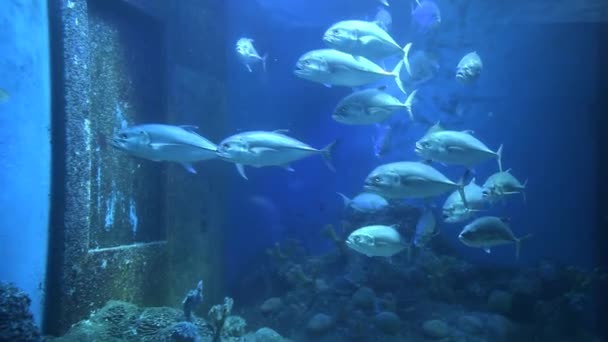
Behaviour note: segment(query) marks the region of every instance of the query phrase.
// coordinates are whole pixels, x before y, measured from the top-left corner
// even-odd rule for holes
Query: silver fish
[[[361,90],[353,93],[340,100],[333,113],[332,118],[336,121],[344,124],[357,125],[365,125],[379,123],[387,119],[395,112],[401,109],[405,109],[413,122],[414,120],[412,109],[417,90],[411,92],[404,103],[386,92],[386,87],[380,87]]]
[[[344,203],[345,207],[349,207],[358,212],[365,213],[374,213],[383,210],[388,207],[389,204],[388,201],[381,196],[377,194],[369,193],[361,193],[351,199],[343,194],[338,192],[337,194],[342,198]]]
[[[122,128],[113,136],[109,142],[113,147],[126,152],[134,156],[154,161],[167,161],[181,163],[189,172],[197,173],[190,163],[217,158],[216,153],[216,145],[207,139],[194,132],[195,126],[176,126],[160,124],[144,124],[130,127]]]
[[[497,159],[499,170],[502,170],[502,164],[501,160],[502,154],[502,145],[495,151],[490,150],[486,145],[472,135],[472,131],[453,131],[436,129],[434,132],[426,134],[416,142],[415,151],[417,155],[426,160],[435,161],[446,164],[459,165],[470,167],[480,162],[493,158]]]
[[[520,250],[522,241],[532,236],[531,234],[519,238],[515,237],[508,224],[508,219],[492,216],[485,216],[476,219],[465,227],[458,236],[460,241],[464,244],[470,247],[482,248],[487,253],[491,253],[491,247],[507,244],[514,243],[516,247],[516,258],[519,258]]]
[[[436,222],[435,216],[430,208],[426,208],[422,213],[416,225],[416,227],[413,242],[416,247],[422,247],[426,245],[435,236],[439,233]]]
[[[526,200],[525,190],[528,181],[527,179],[522,183],[511,174],[511,168],[503,172],[498,172],[491,175],[483,184],[483,196],[491,200],[495,200],[506,195],[509,195],[521,193],[525,204]]]
[[[459,62],[456,68],[456,78],[460,83],[467,84],[471,83],[479,78],[480,75],[483,68],[483,64],[481,59],[479,55],[474,51],[465,55]]]
[[[305,143],[284,134],[288,130],[276,130],[274,131],[249,131],[230,136],[222,141],[218,146],[217,151],[217,155],[224,160],[235,163],[237,169],[239,173],[243,178],[247,179],[244,167],[245,165],[254,167],[275,166],[279,166],[284,168],[289,171],[293,171],[293,169],[289,164],[292,162],[314,154],[320,154],[324,159],[328,167],[332,170],[335,170],[331,164],[331,152],[336,142],[333,142],[320,150],[314,148]]]
[[[408,247],[403,238],[393,226],[379,225],[368,226],[362,227],[352,232],[345,241],[347,246],[352,249],[369,257],[377,256],[384,257],[391,257]]]
[[[323,41],[328,47],[356,56],[361,56],[372,59],[382,58],[397,54],[404,56],[409,52],[411,44],[402,47],[382,28],[375,22],[360,20],[346,20],[335,23],[324,32]]]
[[[301,56],[298,60],[295,67],[294,74],[300,78],[323,84],[327,86],[339,86],[356,87],[376,82],[388,78],[393,78],[402,92],[406,93],[399,76],[399,72],[404,62],[400,61],[392,72],[385,71],[381,67],[364,57],[355,57],[351,55],[337,50],[329,49],[311,50]]]
[[[253,72],[252,71],[251,65],[256,64],[261,62],[264,72],[266,69],[266,61],[268,56],[267,54],[262,57],[258,53],[253,45],[254,40],[250,38],[240,38],[237,42],[235,47],[237,55],[239,59],[245,66],[249,72]]]
[[[429,165],[418,162],[395,162],[382,165],[375,168],[366,178],[364,187],[365,191],[376,193],[386,198],[392,199],[413,198],[429,198],[440,195],[449,191],[458,190],[462,197],[463,202],[468,206],[464,192],[462,182],[456,183],[450,180],[444,175]]]
[[[450,223],[455,223],[465,221],[471,218],[478,212],[482,211],[486,205],[487,201],[483,195],[483,188],[475,183],[475,178],[472,178],[468,185],[467,184],[464,188],[465,195],[469,206],[467,209],[462,201],[459,192],[455,191],[446,199],[442,208],[443,217],[445,222]]]

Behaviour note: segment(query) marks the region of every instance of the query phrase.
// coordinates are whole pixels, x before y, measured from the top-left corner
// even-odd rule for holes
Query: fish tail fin
[[[263,71],[266,72],[267,68],[266,70],[266,64],[268,56],[268,53],[267,53],[261,58],[262,62]]]
[[[352,200],[343,194],[339,192],[336,192],[336,194],[340,196],[343,200],[345,208],[346,207],[347,207],[351,201]]]
[[[458,186],[458,191],[462,200],[463,204],[464,205],[466,209],[470,209],[469,204],[466,198],[464,187],[466,186],[466,180],[470,175],[470,170],[466,169],[462,177],[460,179],[457,184]]]
[[[408,96],[404,104],[404,105],[409,116],[411,121],[413,122],[415,121],[412,108],[414,103],[416,100],[416,96],[418,89],[414,89]]]
[[[516,249],[515,254],[516,252],[516,259],[519,260],[519,258],[521,247],[521,242],[533,236],[533,234],[528,234],[526,235],[516,239],[515,243]]]
[[[502,158],[503,148],[503,144],[501,144],[498,149],[496,153],[497,157],[498,166],[499,168],[499,172],[502,172],[503,169],[502,164]]]
[[[403,61],[399,61],[399,62],[395,67],[392,72],[393,76],[395,77],[395,81],[398,87],[403,94],[407,94],[406,90],[400,77],[401,70],[403,66],[404,62]]]
[[[327,166],[331,171],[336,172],[336,170],[332,163],[332,156],[333,150],[338,141],[336,139],[321,150],[321,154]]]
[[[388,0],[380,0],[380,2],[384,5],[388,7],[390,6],[388,2]]]
[[[411,68],[409,62],[409,54],[412,44],[411,42],[404,46],[403,51],[404,55],[403,56],[403,62],[405,66],[407,72],[410,77],[411,75]]]

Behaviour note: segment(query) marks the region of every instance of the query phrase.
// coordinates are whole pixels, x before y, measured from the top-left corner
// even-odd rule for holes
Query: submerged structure
[[[577,6],[560,3],[494,4],[481,0],[433,1],[272,1],[10,0],[0,3],[0,68],[5,76],[0,83],[0,207],[0,340],[58,341],[600,341],[606,338],[606,262],[606,159],[601,137],[605,121],[605,66],[608,8],[592,1]],[[339,43],[326,47],[323,31]],[[379,53],[389,41],[393,54]]]

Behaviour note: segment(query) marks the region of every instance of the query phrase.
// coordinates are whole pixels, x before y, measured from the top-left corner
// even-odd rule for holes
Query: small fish
[[[416,247],[424,247],[435,236],[439,233],[437,228],[435,216],[430,208],[425,208],[420,217],[417,223],[414,236],[413,242]]]
[[[487,202],[483,195],[483,188],[475,183],[475,178],[472,178],[468,185],[464,187],[465,196],[469,207],[465,207],[461,199],[459,192],[455,191],[446,199],[442,208],[443,217],[445,222],[450,223],[455,223],[465,221],[471,218],[476,213],[483,210]]]
[[[465,55],[459,62],[456,68],[456,80],[463,84],[469,84],[473,82],[478,79],[481,73],[483,68],[483,64],[481,59],[479,55],[474,51]]]
[[[375,23],[385,31],[387,32],[389,31],[392,24],[392,17],[389,11],[388,11],[383,7],[379,6],[376,11],[376,14],[373,22]]]
[[[348,247],[356,251],[369,257],[379,256],[382,257],[391,257],[408,247],[401,235],[393,226],[379,225],[368,226],[362,227],[352,232],[348,237],[345,242]]]
[[[347,96],[340,101],[333,112],[332,118],[336,121],[344,124],[357,125],[365,125],[383,122],[395,112],[401,109],[405,109],[413,122],[414,119],[412,108],[416,96],[417,90],[415,90],[409,95],[404,103],[400,101],[386,92],[386,87],[372,88],[357,91]]]
[[[507,244],[514,243],[516,248],[516,258],[519,258],[522,241],[532,236],[531,234],[519,238],[515,237],[508,224],[508,219],[491,216],[485,216],[476,219],[465,227],[459,235],[459,240],[464,244],[470,247],[482,248],[487,253],[491,253],[491,247]]]
[[[295,171],[289,164],[292,162],[314,154],[320,154],[330,170],[334,170],[331,161],[331,152],[336,142],[334,141],[322,149],[316,149],[298,140],[284,134],[287,130],[282,129],[273,131],[248,131],[233,135],[225,139],[218,145],[217,154],[221,159],[234,163],[239,173],[243,178],[248,179],[245,173],[244,165],[255,167],[274,166],[279,166],[289,171]]]
[[[422,138],[417,141],[415,145],[415,153],[420,157],[426,160],[438,162],[451,165],[462,165],[469,168],[478,163],[490,159],[496,159],[500,170],[502,170],[502,145],[495,151],[490,150],[485,144],[473,136],[471,131],[460,131],[442,130],[437,128],[434,132],[425,134]]]
[[[207,139],[194,132],[195,126],[176,126],[160,124],[143,124],[120,129],[112,138],[108,143],[116,148],[134,156],[154,161],[166,161],[179,163],[191,173],[196,173],[196,170],[192,167],[191,163],[216,158],[216,145]]]
[[[483,185],[483,196],[493,201],[503,196],[521,193],[525,204],[526,200],[525,190],[528,181],[527,179],[522,183],[515,177],[511,173],[511,168],[503,172],[498,172],[490,175]]]
[[[321,49],[310,51],[301,56],[298,60],[295,67],[294,73],[297,77],[329,86],[337,86],[356,87],[374,83],[387,78],[394,79],[398,87],[404,94],[406,93],[402,82],[399,76],[403,63],[401,60],[392,72],[386,71],[379,66],[368,59],[360,56],[356,58],[349,54],[333,49]]]
[[[251,65],[261,62],[264,72],[266,69],[266,61],[268,56],[266,53],[262,58],[258,53],[253,45],[254,40],[250,38],[240,38],[236,44],[236,51],[238,56],[240,60],[246,67],[249,72],[253,72],[252,71]]]
[[[429,198],[437,196],[449,191],[458,190],[464,203],[468,207],[464,191],[464,186],[461,181],[457,183],[450,180],[440,172],[431,166],[424,163],[407,161],[390,163],[378,166],[366,177],[364,185],[365,191],[376,193],[388,199],[421,198]]]
[[[378,158],[383,157],[390,149],[394,130],[393,126],[389,124],[383,125],[378,124],[374,126],[376,126],[377,130],[377,136],[373,140],[373,145],[374,155]]]
[[[0,103],[4,103],[10,100],[10,96],[8,92],[5,89],[1,88],[0,89]]]
[[[419,31],[425,33],[429,32],[436,29],[440,25],[441,21],[441,15],[440,10],[436,3],[432,1],[428,0],[415,0],[415,6],[413,1],[411,5],[412,7],[411,14],[413,21],[417,26]]]
[[[352,55],[356,58],[360,56],[371,59],[375,59],[384,58],[392,55],[399,54],[403,56],[407,54],[411,45],[407,45],[402,47],[381,27],[375,22],[360,20],[344,20],[334,24],[326,30],[323,36],[324,43],[329,47]]]
[[[387,208],[389,204],[388,201],[381,196],[376,194],[370,193],[361,193],[351,199],[343,194],[338,192],[337,194],[343,199],[345,207],[351,208],[357,212],[366,213],[373,213],[381,211]]]

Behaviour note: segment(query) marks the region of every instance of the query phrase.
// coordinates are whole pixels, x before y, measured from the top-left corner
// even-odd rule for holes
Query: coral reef
[[[193,309],[194,310],[198,307],[203,303],[203,282],[204,281],[200,280],[197,285],[195,289],[189,291],[182,303],[185,319],[190,322],[191,319]]]
[[[0,341],[40,341],[40,335],[38,329],[34,323],[32,315],[29,308],[31,301],[28,295],[13,285],[5,282],[0,282]]]
[[[120,301],[109,301],[104,307],[92,312],[89,318],[73,325],[63,337],[45,337],[45,341],[54,342],[91,341],[107,342],[114,341],[137,341],[184,342],[218,341],[289,342],[271,328],[263,327],[255,332],[246,332],[247,323],[242,317],[231,314],[234,301],[230,298],[226,298],[223,304],[213,306],[209,312],[209,322],[192,314],[190,321],[184,321],[182,312],[176,308],[161,307],[140,308],[133,304]],[[33,341],[37,339],[20,339],[16,334],[14,339],[0,339],[0,341]]]

